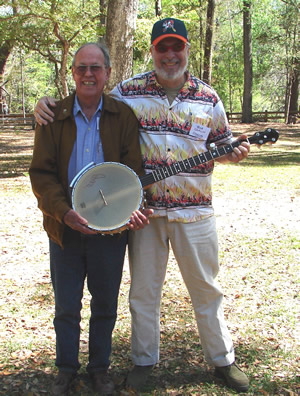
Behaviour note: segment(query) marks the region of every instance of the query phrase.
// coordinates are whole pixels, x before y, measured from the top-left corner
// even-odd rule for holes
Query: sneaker
[[[59,371],[58,375],[57,375],[51,388],[51,395],[54,396],[62,396],[67,395],[68,392],[71,384],[75,377],[75,374],[69,372]]]
[[[221,378],[226,381],[227,386],[237,391],[238,392],[245,392],[248,390],[249,386],[249,381],[247,377],[242,371],[236,364],[237,363],[232,363],[231,365],[220,367],[215,367],[215,375],[220,378]]]
[[[113,382],[106,371],[101,371],[99,372],[91,373],[90,376],[92,383],[93,391],[96,392],[101,395],[112,395],[114,391],[115,387],[114,383]]]
[[[154,366],[155,365],[141,366],[135,365],[133,369],[129,372],[126,383],[127,386],[134,389],[138,391],[143,389],[143,388],[146,384],[149,377]]]

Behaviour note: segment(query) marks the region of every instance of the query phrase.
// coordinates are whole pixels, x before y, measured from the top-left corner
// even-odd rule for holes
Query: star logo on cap
[[[172,20],[168,20],[164,22],[163,25],[163,32],[165,32],[169,29],[172,29],[175,33],[176,31],[176,29],[174,27],[174,21]]]

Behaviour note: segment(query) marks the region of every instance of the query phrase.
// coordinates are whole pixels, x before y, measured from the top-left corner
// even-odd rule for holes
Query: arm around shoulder
[[[40,98],[35,107],[34,111],[34,115],[36,120],[39,125],[47,125],[49,121],[50,122],[53,122],[54,118],[54,114],[52,110],[51,111],[51,107],[56,107],[56,100],[51,97],[45,96],[41,98]]]

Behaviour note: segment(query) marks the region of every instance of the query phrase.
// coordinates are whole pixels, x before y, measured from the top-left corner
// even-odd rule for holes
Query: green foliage
[[[137,28],[135,33],[134,58],[134,62],[133,73],[135,74],[146,71],[152,69],[152,62],[150,53],[149,48],[150,48],[151,32],[153,24],[156,21],[154,8],[152,0],[146,0],[140,1],[138,14],[137,21]]]
[[[11,100],[11,112],[22,113],[22,82],[20,72],[20,61],[21,55],[24,63],[23,66],[24,85],[25,99],[25,109],[27,113],[32,112],[37,101],[43,95],[55,96],[56,93],[53,70],[53,66],[40,55],[32,52],[30,55],[23,53],[19,50],[15,50],[9,60],[7,68],[7,74],[9,79],[9,83],[6,86],[8,90],[12,93]]]
[[[11,8],[12,1],[0,1],[0,17],[1,21],[0,44],[6,40],[16,40],[16,46],[5,75],[10,82],[6,87],[13,96],[12,110],[20,111],[20,72],[19,49],[23,49],[24,61],[26,110],[31,112],[37,98],[46,94],[58,97],[58,91],[55,85],[59,74],[66,71],[68,87],[72,87],[72,80],[68,70],[74,49],[84,42],[93,41],[104,35],[104,28],[99,26],[99,2],[95,0],[83,1],[74,0],[66,2],[55,0],[47,1],[33,0],[29,2],[24,0],[14,0],[18,7],[17,15],[12,15]],[[285,95],[288,75],[299,55],[299,10],[294,0],[252,0],[252,39],[253,61],[253,111],[274,110],[285,110]],[[243,31],[242,0],[229,0],[225,2],[216,2],[212,73],[212,85],[222,99],[228,111],[241,111],[243,94]],[[206,0],[165,0],[162,5],[162,15],[156,16],[153,0],[140,0],[136,28],[134,51],[134,63],[133,74],[152,69],[152,63],[149,50],[152,25],[158,19],[173,16],[184,20],[188,28],[191,47],[189,66],[190,72],[200,78],[203,71],[203,51],[206,23]],[[66,65],[62,62],[65,53],[67,57]]]
[[[279,0],[252,0],[252,34],[253,68],[254,79],[253,84],[253,111],[274,110],[283,110],[285,105],[285,96],[287,68],[287,61],[294,45],[288,26],[296,26],[298,12],[291,1],[286,4]],[[241,111],[243,95],[243,31],[242,0],[231,0],[224,2],[217,2],[215,17],[216,22],[214,37],[212,80],[212,86],[216,89],[223,101],[228,111]],[[148,0],[140,1],[140,9],[136,35],[135,71],[142,71],[150,68],[151,64],[148,50],[152,23],[159,18],[173,16],[184,20],[187,26],[191,43],[191,50],[189,62],[189,70],[196,76],[201,78],[203,57],[203,45],[206,25],[206,1],[187,0],[183,1],[164,1],[161,17],[155,17],[153,3]]]
[[[73,54],[79,45],[87,41],[96,41],[101,33],[99,26],[98,15],[99,4],[97,0],[79,2],[75,0],[66,2],[60,1],[44,1],[34,0],[30,1],[17,0],[13,1],[17,6],[17,11],[13,14],[2,11],[1,17],[7,32],[0,35],[2,41],[9,37],[15,41],[14,51],[12,55],[11,66],[6,72],[5,78],[11,82],[5,87],[18,102],[12,101],[11,111],[20,111],[20,86],[15,82],[21,80],[20,76],[16,78],[20,70],[20,63],[16,54],[23,50],[25,67],[24,72],[24,84],[26,100],[26,111],[32,111],[36,98],[46,94],[57,94],[55,87],[64,92],[64,80],[68,81],[68,76],[64,77],[68,72],[68,67],[71,63]],[[14,29],[10,29],[13,25]]]
[[[297,21],[299,13],[292,1],[283,2],[279,0],[252,0],[252,29],[253,85],[253,111],[274,110],[284,110],[285,102],[285,94],[288,65],[289,60],[295,53],[295,39],[292,34],[298,38]],[[214,55],[213,78],[213,84],[225,103],[225,107],[233,111],[241,111],[242,105],[243,75],[243,43],[242,20],[242,1],[232,0],[225,3],[219,3],[218,12],[219,25],[216,30],[215,39],[216,46]]]

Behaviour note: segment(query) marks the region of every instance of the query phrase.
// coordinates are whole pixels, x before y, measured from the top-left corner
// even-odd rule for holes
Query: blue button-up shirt
[[[102,98],[95,113],[90,121],[87,118],[83,112],[76,95],[73,108],[73,116],[74,114],[77,130],[77,138],[75,142],[69,163],[68,174],[69,182],[71,182],[76,175],[87,165],[92,162],[97,164],[103,162],[104,162],[104,157],[99,128],[102,108],[103,104],[103,100]]]

